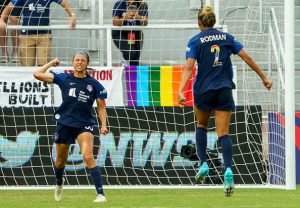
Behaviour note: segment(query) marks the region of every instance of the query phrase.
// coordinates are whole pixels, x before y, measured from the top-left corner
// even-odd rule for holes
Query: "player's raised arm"
[[[33,73],[35,74],[33,74],[35,78],[41,81],[47,82],[48,83],[52,83],[54,78],[54,75],[51,73],[47,72],[47,70],[51,67],[55,67],[59,65],[60,61],[56,58],[46,64],[42,66]]]

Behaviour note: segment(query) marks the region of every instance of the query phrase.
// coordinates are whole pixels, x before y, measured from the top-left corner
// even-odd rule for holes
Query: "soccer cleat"
[[[101,194],[98,194],[96,198],[93,202],[100,203],[106,202],[107,201],[105,196]]]
[[[224,175],[224,190],[225,196],[230,197],[232,195],[234,188],[233,172],[232,171],[230,168],[227,168]]]
[[[62,185],[56,185],[55,189],[55,193],[54,198],[55,196],[55,201],[61,201],[62,197],[63,191],[64,177],[62,180]]]
[[[198,172],[195,177],[197,183],[203,183],[205,179],[205,178],[208,174],[209,172],[209,168],[206,162],[204,162],[199,169]]]
[[[56,185],[55,189],[55,193],[54,198],[55,196],[55,201],[61,201],[63,192],[63,185]]]

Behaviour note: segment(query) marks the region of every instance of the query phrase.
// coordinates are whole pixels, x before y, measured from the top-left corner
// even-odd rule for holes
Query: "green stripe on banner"
[[[149,98],[150,106],[160,106],[160,67],[158,66],[152,66],[151,68],[150,66],[149,81]]]
[[[137,106],[149,106],[149,68],[148,66],[138,66],[137,69]]]

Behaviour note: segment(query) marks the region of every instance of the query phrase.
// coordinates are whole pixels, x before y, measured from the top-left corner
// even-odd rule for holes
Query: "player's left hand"
[[[179,92],[178,95],[178,102],[180,107],[184,107],[185,103],[186,103],[186,99],[183,94],[184,93]]]
[[[108,129],[105,127],[101,127],[100,132],[100,134],[106,135],[108,133]]]
[[[270,90],[273,84],[274,83],[270,80],[266,78],[262,80],[265,87],[269,90]]]

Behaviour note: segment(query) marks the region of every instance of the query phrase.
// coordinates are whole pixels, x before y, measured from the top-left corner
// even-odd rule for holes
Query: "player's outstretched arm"
[[[98,116],[101,122],[101,124],[100,133],[105,135],[106,133],[107,135],[108,131],[106,123],[106,112],[105,101],[103,99],[97,98],[96,100],[97,104],[97,108]]]
[[[267,78],[257,64],[244,50],[242,50],[237,54],[256,72],[259,76],[260,76],[265,87],[269,90],[271,89],[273,83],[272,82],[272,81]]]
[[[33,74],[35,78],[41,81],[47,82],[48,83],[52,83],[54,78],[54,75],[52,73],[46,72],[50,67],[55,67],[59,65],[60,61],[56,58],[46,64],[42,66],[33,73],[35,74]]]

